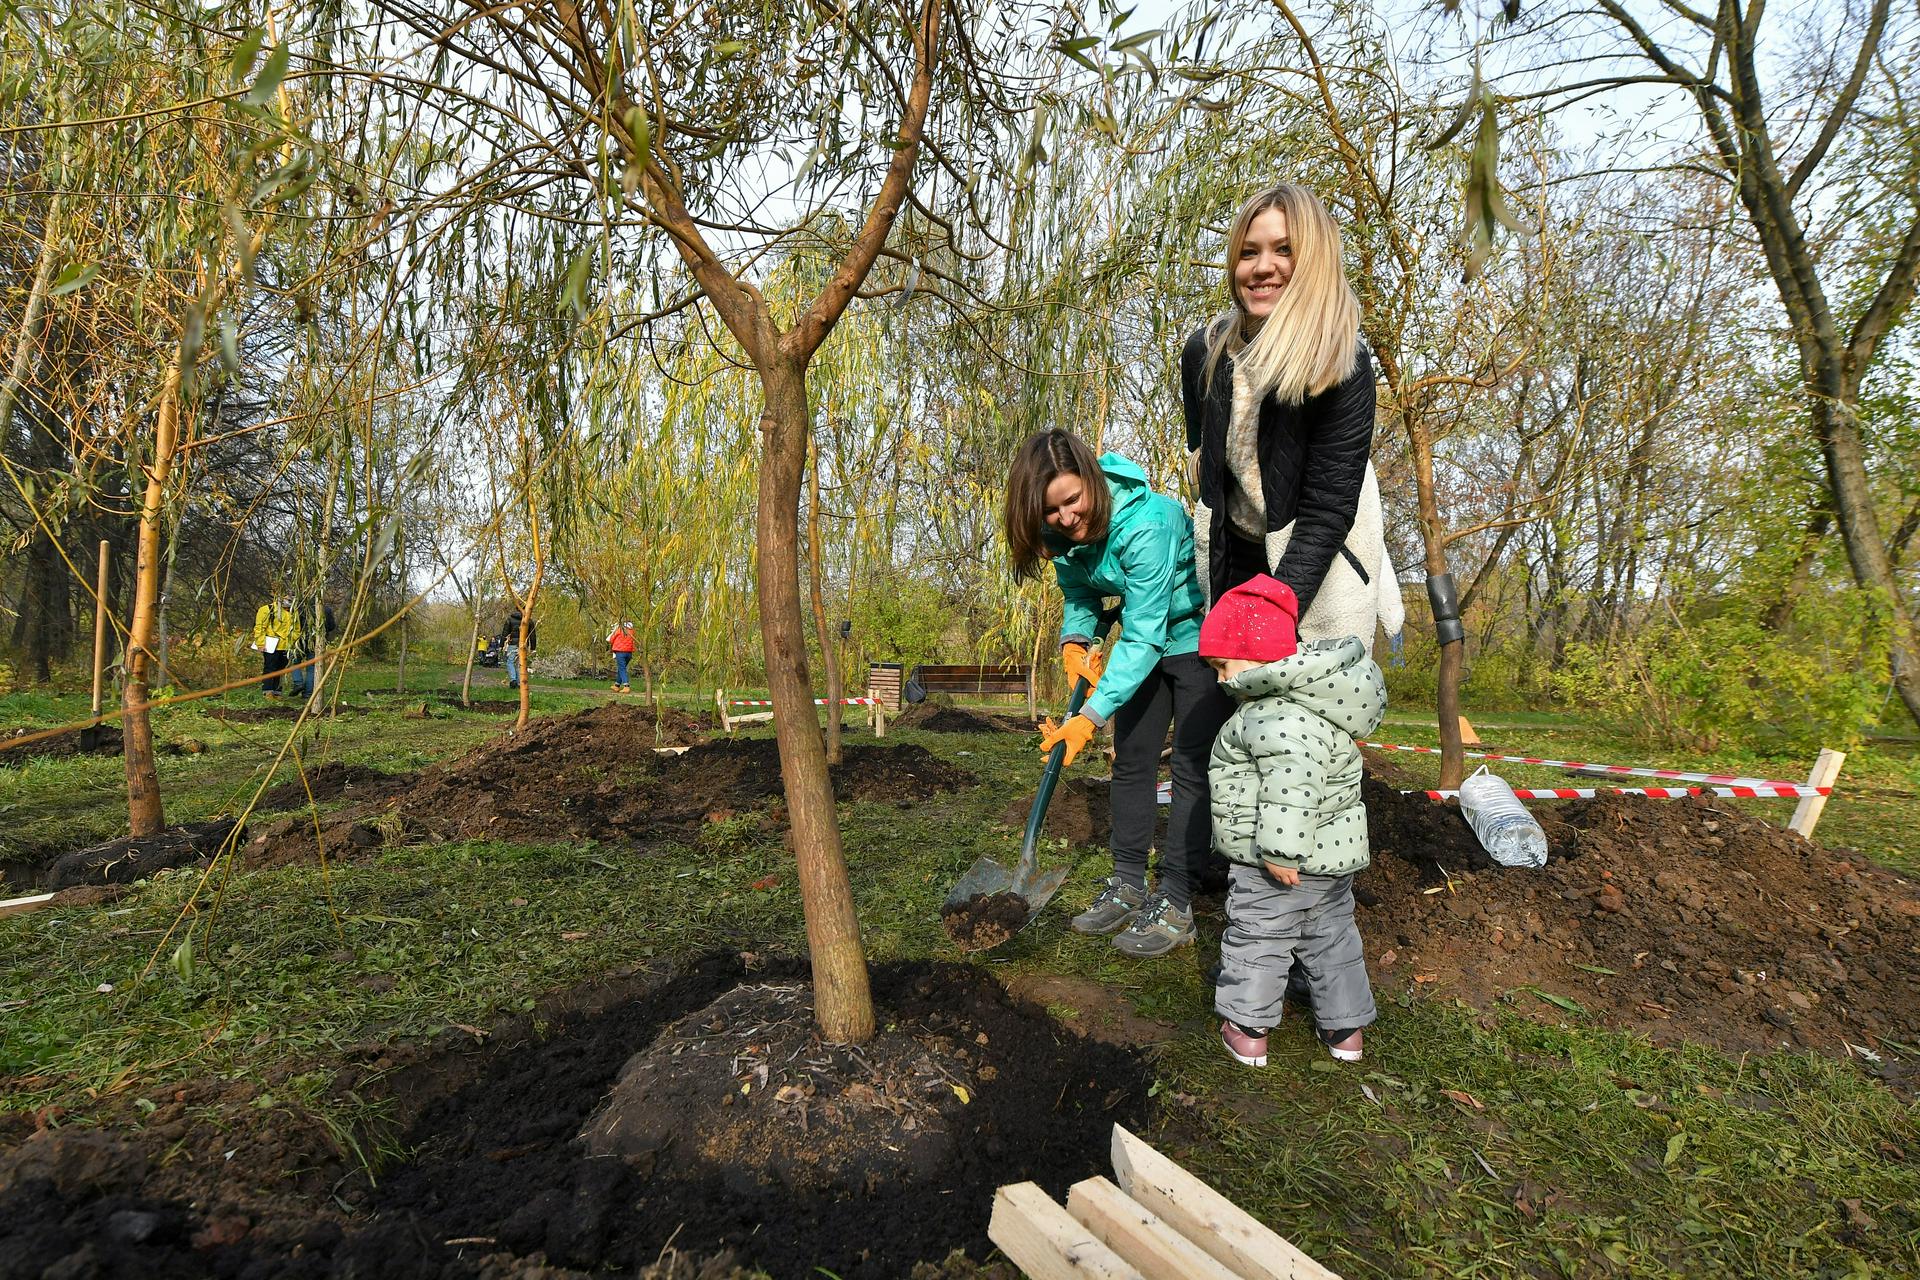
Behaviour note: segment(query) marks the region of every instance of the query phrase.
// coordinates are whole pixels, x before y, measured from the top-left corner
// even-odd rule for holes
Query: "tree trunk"
[[[1857,585],[1880,594],[1891,613],[1893,628],[1890,661],[1893,683],[1912,719],[1920,724],[1920,640],[1900,588],[1874,506],[1854,404],[1845,396],[1813,398],[1814,426],[1822,444],[1837,516]]]
[[[406,694],[406,668],[408,652],[408,615],[403,613],[400,622],[398,663],[396,685],[396,693],[402,695]]]
[[[820,498],[818,447],[810,450],[810,501],[808,527],[809,543],[810,595],[818,642],[826,677],[826,750],[829,766],[842,763],[842,726],[840,713],[841,677],[837,655],[837,638],[832,632],[823,601],[822,543],[823,539]]]
[[[478,582],[476,577],[469,644],[468,643],[460,697],[462,707],[471,707],[471,682],[480,626],[480,616]]]
[[[530,465],[526,468],[526,500],[528,511],[534,563],[534,570],[522,611],[521,622],[517,639],[519,670],[519,707],[514,726],[515,732],[525,729],[530,717],[531,654],[527,642],[532,627],[537,597],[544,571],[544,556],[539,527],[538,510],[533,491],[532,469]]]
[[[166,562],[157,603],[157,644],[155,654],[156,676],[162,687],[173,684],[170,668],[170,646],[169,605],[179,538],[167,540]]]
[[[808,936],[817,1020],[828,1041],[857,1042],[870,1038],[875,1028],[869,977],[845,863],[823,741],[814,715],[799,591],[798,505],[807,453],[809,417],[803,363],[769,354],[761,373],[765,404],[756,529],[758,556],[757,592],[764,658]]]
[[[161,525],[167,487],[175,457],[182,375],[177,354],[164,375],[152,456],[146,471],[146,483],[139,520],[134,601],[130,616],[123,701],[123,759],[128,795],[130,836],[154,836],[166,826],[155,763],[148,700],[149,667],[158,614],[162,553]]]

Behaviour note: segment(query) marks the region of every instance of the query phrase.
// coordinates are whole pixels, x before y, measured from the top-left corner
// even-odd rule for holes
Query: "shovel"
[[[1060,889],[1069,873],[1067,867],[1038,873],[1037,854],[1040,831],[1063,766],[1066,744],[1060,741],[1051,749],[1025,830],[1021,853],[1011,873],[989,855],[980,856],[954,886],[941,909],[942,920],[956,944],[964,951],[980,950],[999,945],[1035,919]],[[966,916],[965,907],[975,899],[1008,893],[1024,901],[1024,913],[1015,919],[1011,914],[983,920]],[[1068,719],[1079,711],[1090,688],[1084,679],[1076,679],[1067,710]],[[974,926],[965,936],[951,926],[956,916]]]

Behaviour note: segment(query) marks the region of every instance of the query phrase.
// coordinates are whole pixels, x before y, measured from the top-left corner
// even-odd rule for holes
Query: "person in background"
[[[330,604],[320,602],[304,611],[309,626],[302,628],[302,636],[294,642],[291,657],[294,669],[289,672],[287,679],[290,692],[297,697],[306,697],[312,694],[317,679],[314,666],[309,662],[314,656],[314,637],[309,628],[318,615],[320,629],[329,643],[337,634],[338,626]]]
[[[522,658],[520,651],[520,634],[523,618],[523,612],[517,608],[509,612],[503,625],[499,640],[503,648],[509,688],[518,688],[521,680]],[[526,628],[526,650],[529,657],[537,651],[537,622],[528,618]]]
[[[630,621],[620,621],[613,626],[607,638],[607,642],[615,660],[616,673],[613,687],[614,691],[623,693],[630,692],[628,675],[630,662],[636,648],[634,626]]]
[[[262,694],[269,699],[278,699],[281,691],[281,673],[288,665],[290,652],[299,642],[301,635],[300,621],[291,599],[276,588],[274,598],[258,608],[254,624],[251,647],[262,654],[264,680],[261,686]]]

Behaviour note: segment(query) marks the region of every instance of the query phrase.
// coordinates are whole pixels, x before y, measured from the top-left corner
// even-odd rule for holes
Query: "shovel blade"
[[[1022,913],[1016,922],[993,929],[983,930],[949,926],[949,937],[963,951],[985,950],[1000,944],[1033,922],[1057,893],[1069,875],[1066,868],[1036,873],[1023,882],[1016,882],[1003,866],[984,855],[960,878],[943,909],[943,919],[962,909],[977,897],[1011,894],[1022,901]]]
[[[1015,891],[1011,874],[1006,868],[989,856],[983,854],[955,884],[943,905],[943,913],[956,910],[974,897]]]

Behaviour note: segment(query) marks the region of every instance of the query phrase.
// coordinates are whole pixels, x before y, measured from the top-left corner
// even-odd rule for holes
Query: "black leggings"
[[[1160,857],[1160,888],[1178,908],[1188,908],[1194,889],[1207,880],[1210,862],[1222,860],[1212,853],[1208,764],[1214,739],[1235,708],[1232,698],[1220,690],[1214,670],[1194,653],[1163,657],[1137,691],[1112,717],[1115,755],[1111,793],[1114,872],[1128,884],[1143,888],[1158,816],[1157,787],[1159,757],[1170,723],[1173,727],[1172,796],[1167,835]]]

